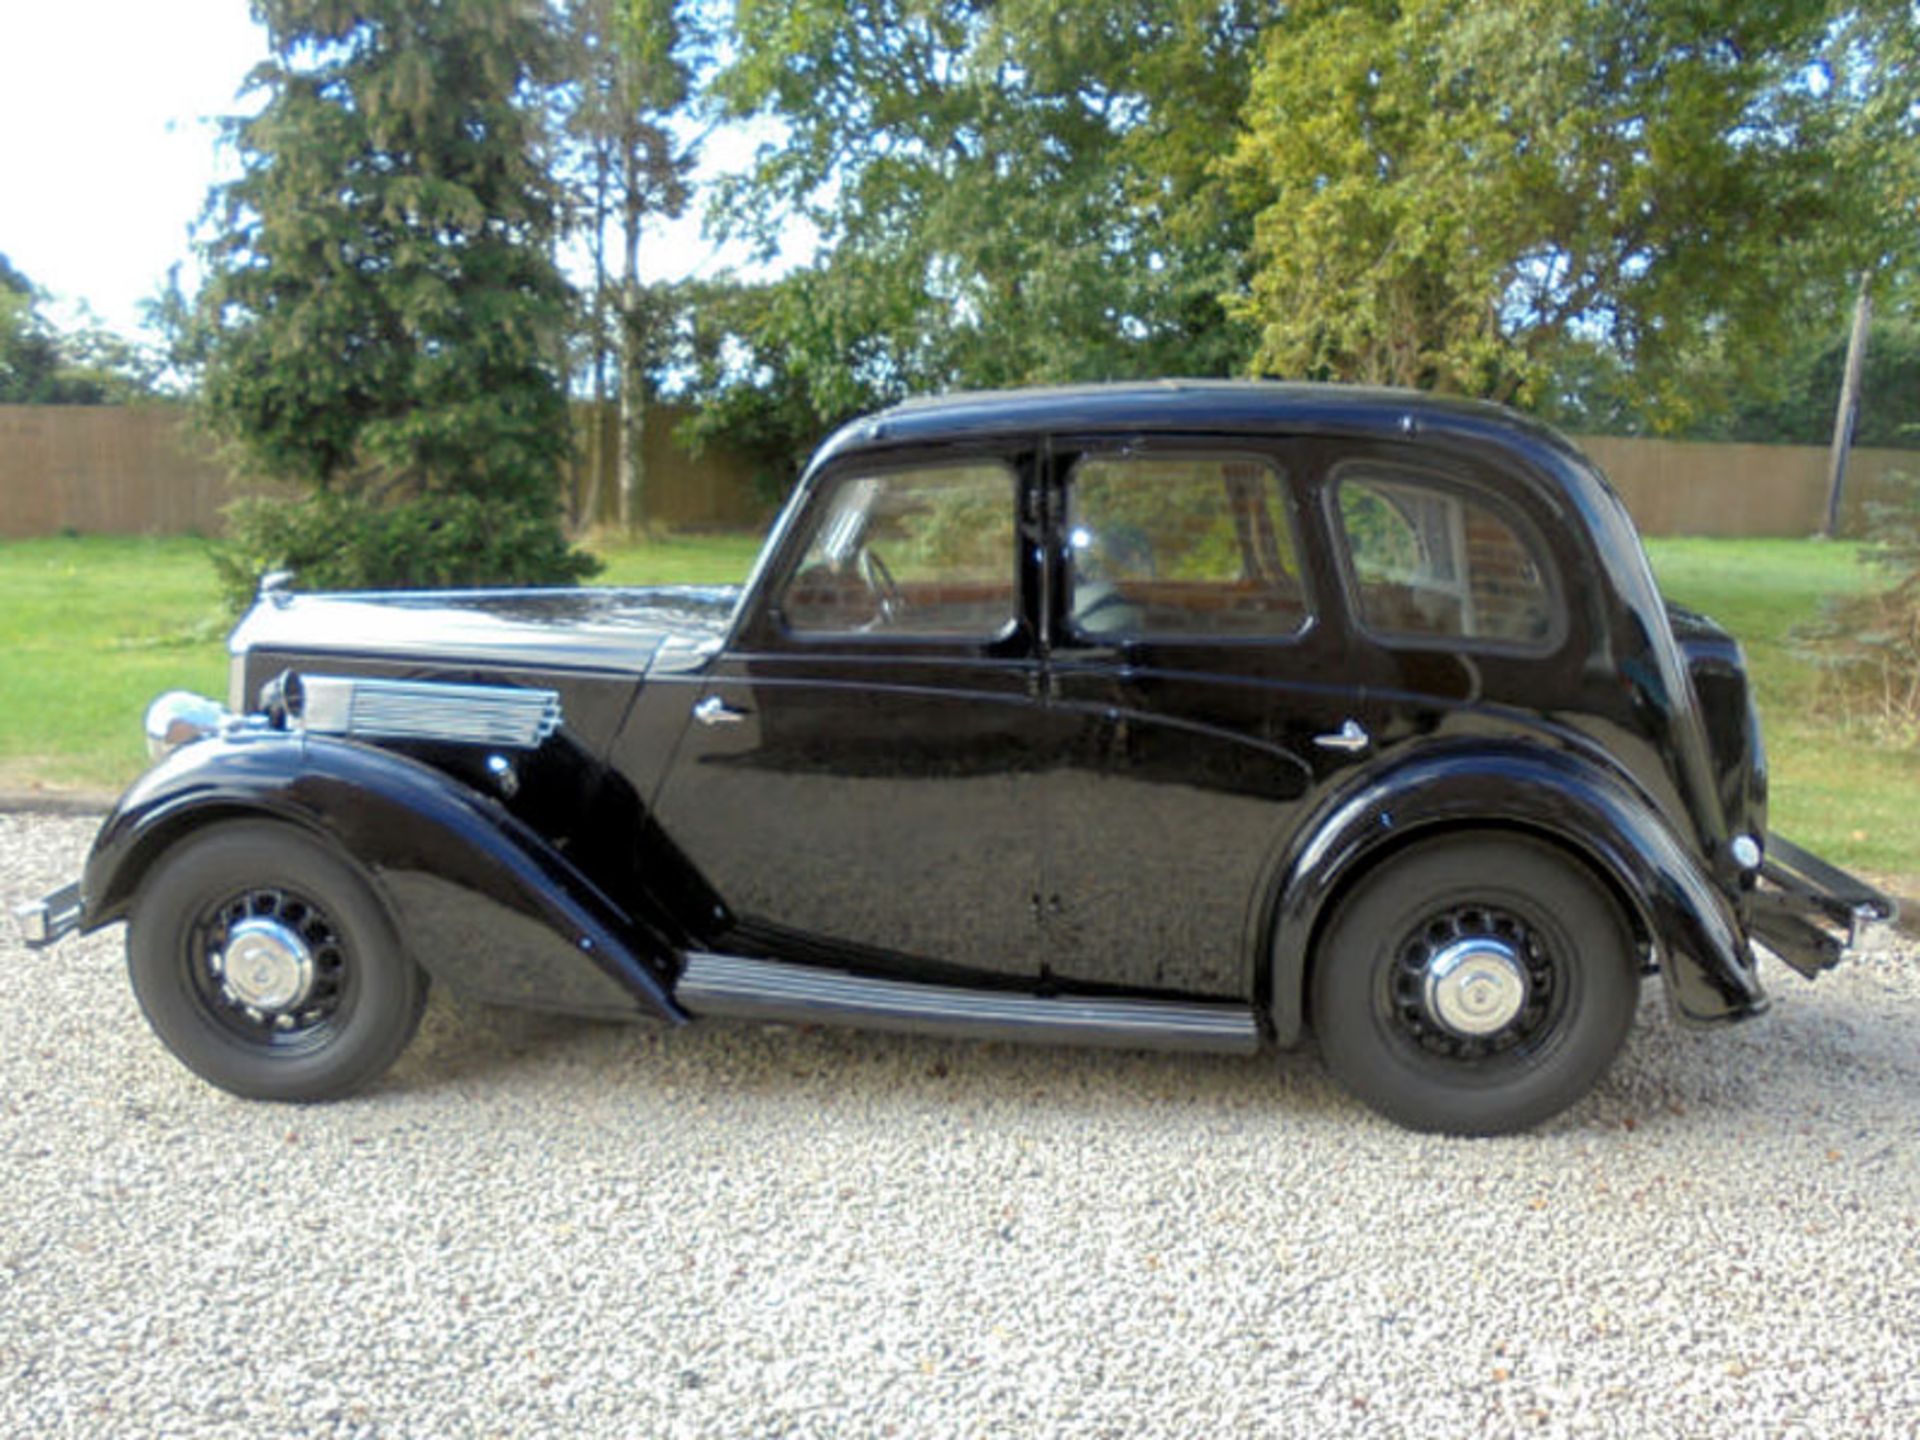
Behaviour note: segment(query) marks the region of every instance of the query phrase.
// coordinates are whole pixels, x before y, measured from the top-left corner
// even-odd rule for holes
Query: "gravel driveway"
[[[1810,985],[1776,969],[1774,1015],[1732,1032],[1674,1030],[1652,988],[1625,1057],[1597,1095],[1545,1132],[1507,1141],[1451,1142],[1403,1134],[1336,1093],[1312,1055],[1203,1060],[714,1026],[669,1033],[515,1015],[437,998],[417,1044],[376,1092],[309,1110],[237,1102],[203,1086],[165,1055],[137,1015],[115,930],[38,956],[0,946],[0,1432],[9,1435],[1311,1435],[1342,1434],[1911,1435],[1920,1429],[1920,971],[1911,952],[1860,964]],[[93,826],[86,820],[0,816],[0,897],[16,900],[75,874]]]

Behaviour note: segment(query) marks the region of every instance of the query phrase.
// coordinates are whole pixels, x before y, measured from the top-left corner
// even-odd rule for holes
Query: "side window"
[[[1545,645],[1552,639],[1556,612],[1543,560],[1518,532],[1488,505],[1403,467],[1358,463],[1337,471],[1338,511],[1347,544],[1360,618],[1367,628],[1383,634],[1482,640],[1531,646]]]
[[[801,565],[789,580],[778,602],[789,632],[800,634],[895,632],[918,635],[984,638],[999,634],[1017,616],[1015,521],[1017,478],[1007,466],[984,463],[933,466],[849,478],[839,483],[821,507]]]
[[[1268,463],[1243,457],[1099,456],[1081,460],[1071,475],[1067,534],[1073,557],[1070,624],[1081,635],[1114,638],[1157,635],[1285,637],[1302,629],[1308,613],[1281,472]]]

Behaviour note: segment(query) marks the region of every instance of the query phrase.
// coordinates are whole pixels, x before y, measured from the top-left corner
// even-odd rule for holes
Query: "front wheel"
[[[1582,868],[1551,847],[1519,837],[1476,835],[1426,841],[1374,870],[1341,904],[1316,954],[1311,991],[1312,1016],[1328,1065],[1345,1086],[1372,1108],[1412,1129],[1468,1135],[1509,1133],[1530,1127],[1576,1103],[1603,1075],[1624,1041],[1637,1005],[1638,967],[1631,933],[1613,901]]]
[[[426,976],[403,950],[385,910],[360,874],[314,838],[283,824],[250,821],[218,824],[183,841],[145,879],[132,913],[127,944],[133,988],[150,1025],[175,1056],[208,1082],[242,1097],[299,1102],[336,1098],[376,1078],[399,1056],[419,1024],[427,993]]]

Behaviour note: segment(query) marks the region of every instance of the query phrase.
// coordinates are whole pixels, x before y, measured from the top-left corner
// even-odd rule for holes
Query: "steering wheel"
[[[1102,581],[1077,588],[1075,607],[1072,618],[1078,623],[1101,611],[1128,603],[1127,598],[1119,588]],[[1097,589],[1099,593],[1089,594]]]
[[[886,562],[873,549],[863,547],[859,554],[858,567],[860,576],[876,602],[880,624],[892,625],[905,608],[905,601],[899,586]]]
[[[1073,625],[1085,634],[1100,635],[1134,628],[1140,620],[1140,610],[1119,587],[1103,582],[1096,582],[1081,588],[1076,595],[1076,606],[1071,617]]]

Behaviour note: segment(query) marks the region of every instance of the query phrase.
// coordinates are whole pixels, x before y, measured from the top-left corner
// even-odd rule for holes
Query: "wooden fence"
[[[180,412],[172,407],[0,406],[0,537],[45,536],[70,531],[110,533],[158,533],[211,532],[219,527],[219,508],[236,493],[222,467],[182,423]]]
[[[223,506],[248,489],[234,485],[209,445],[175,406],[0,406],[0,538],[43,536],[68,532],[145,534],[218,533]],[[712,446],[696,458],[678,446],[673,433],[686,411],[662,405],[649,411],[645,433],[646,509],[651,522],[670,528],[743,528],[763,523],[771,507],[756,491],[752,461]],[[596,452],[602,459],[597,520],[610,523],[617,513],[618,483],[614,465],[616,416],[603,417],[605,441],[596,451],[584,434],[593,417],[583,409],[577,417],[581,427],[580,459],[566,483],[576,504],[592,491],[585,469]]]
[[[217,533],[221,507],[238,493],[220,464],[175,407],[0,407],[0,538],[50,535],[70,531],[98,533]],[[1824,448],[1585,437],[1577,442],[1608,474],[1645,533],[1732,536],[1803,536],[1818,530],[1824,511],[1827,455]],[[657,406],[646,426],[647,509],[652,522],[669,527],[743,528],[762,522],[770,507],[756,492],[751,461],[712,448],[697,458],[680,449],[672,433],[685,412]],[[1890,473],[1920,470],[1920,452],[1858,449],[1850,455],[1845,516],[1849,529],[1858,532],[1864,502],[1885,493]],[[603,416],[599,519],[611,521],[617,504],[612,415]],[[576,502],[588,493],[586,427],[592,418],[582,413],[582,461],[568,481]]]
[[[646,491],[645,508],[650,522],[674,528],[748,528],[765,522],[773,506],[756,491],[753,461],[710,445],[695,456],[677,442],[674,431],[690,412],[681,407],[655,405],[647,410],[642,445]],[[598,444],[590,432],[595,418],[591,405],[576,410],[578,459],[570,476],[570,512],[593,524],[613,525],[618,519],[618,412],[611,407],[601,411]],[[586,505],[595,491],[589,471],[597,465],[599,472],[595,513],[585,516]]]
[[[1806,536],[1819,532],[1825,516],[1829,454],[1826,447],[1678,441],[1606,437],[1575,437],[1575,443],[1606,472],[1644,534],[1718,536]],[[1848,457],[1842,518],[1843,533],[1860,534],[1863,528],[1865,503],[1887,496],[1891,477],[1899,473],[1920,474],[1920,451],[1855,448]]]

